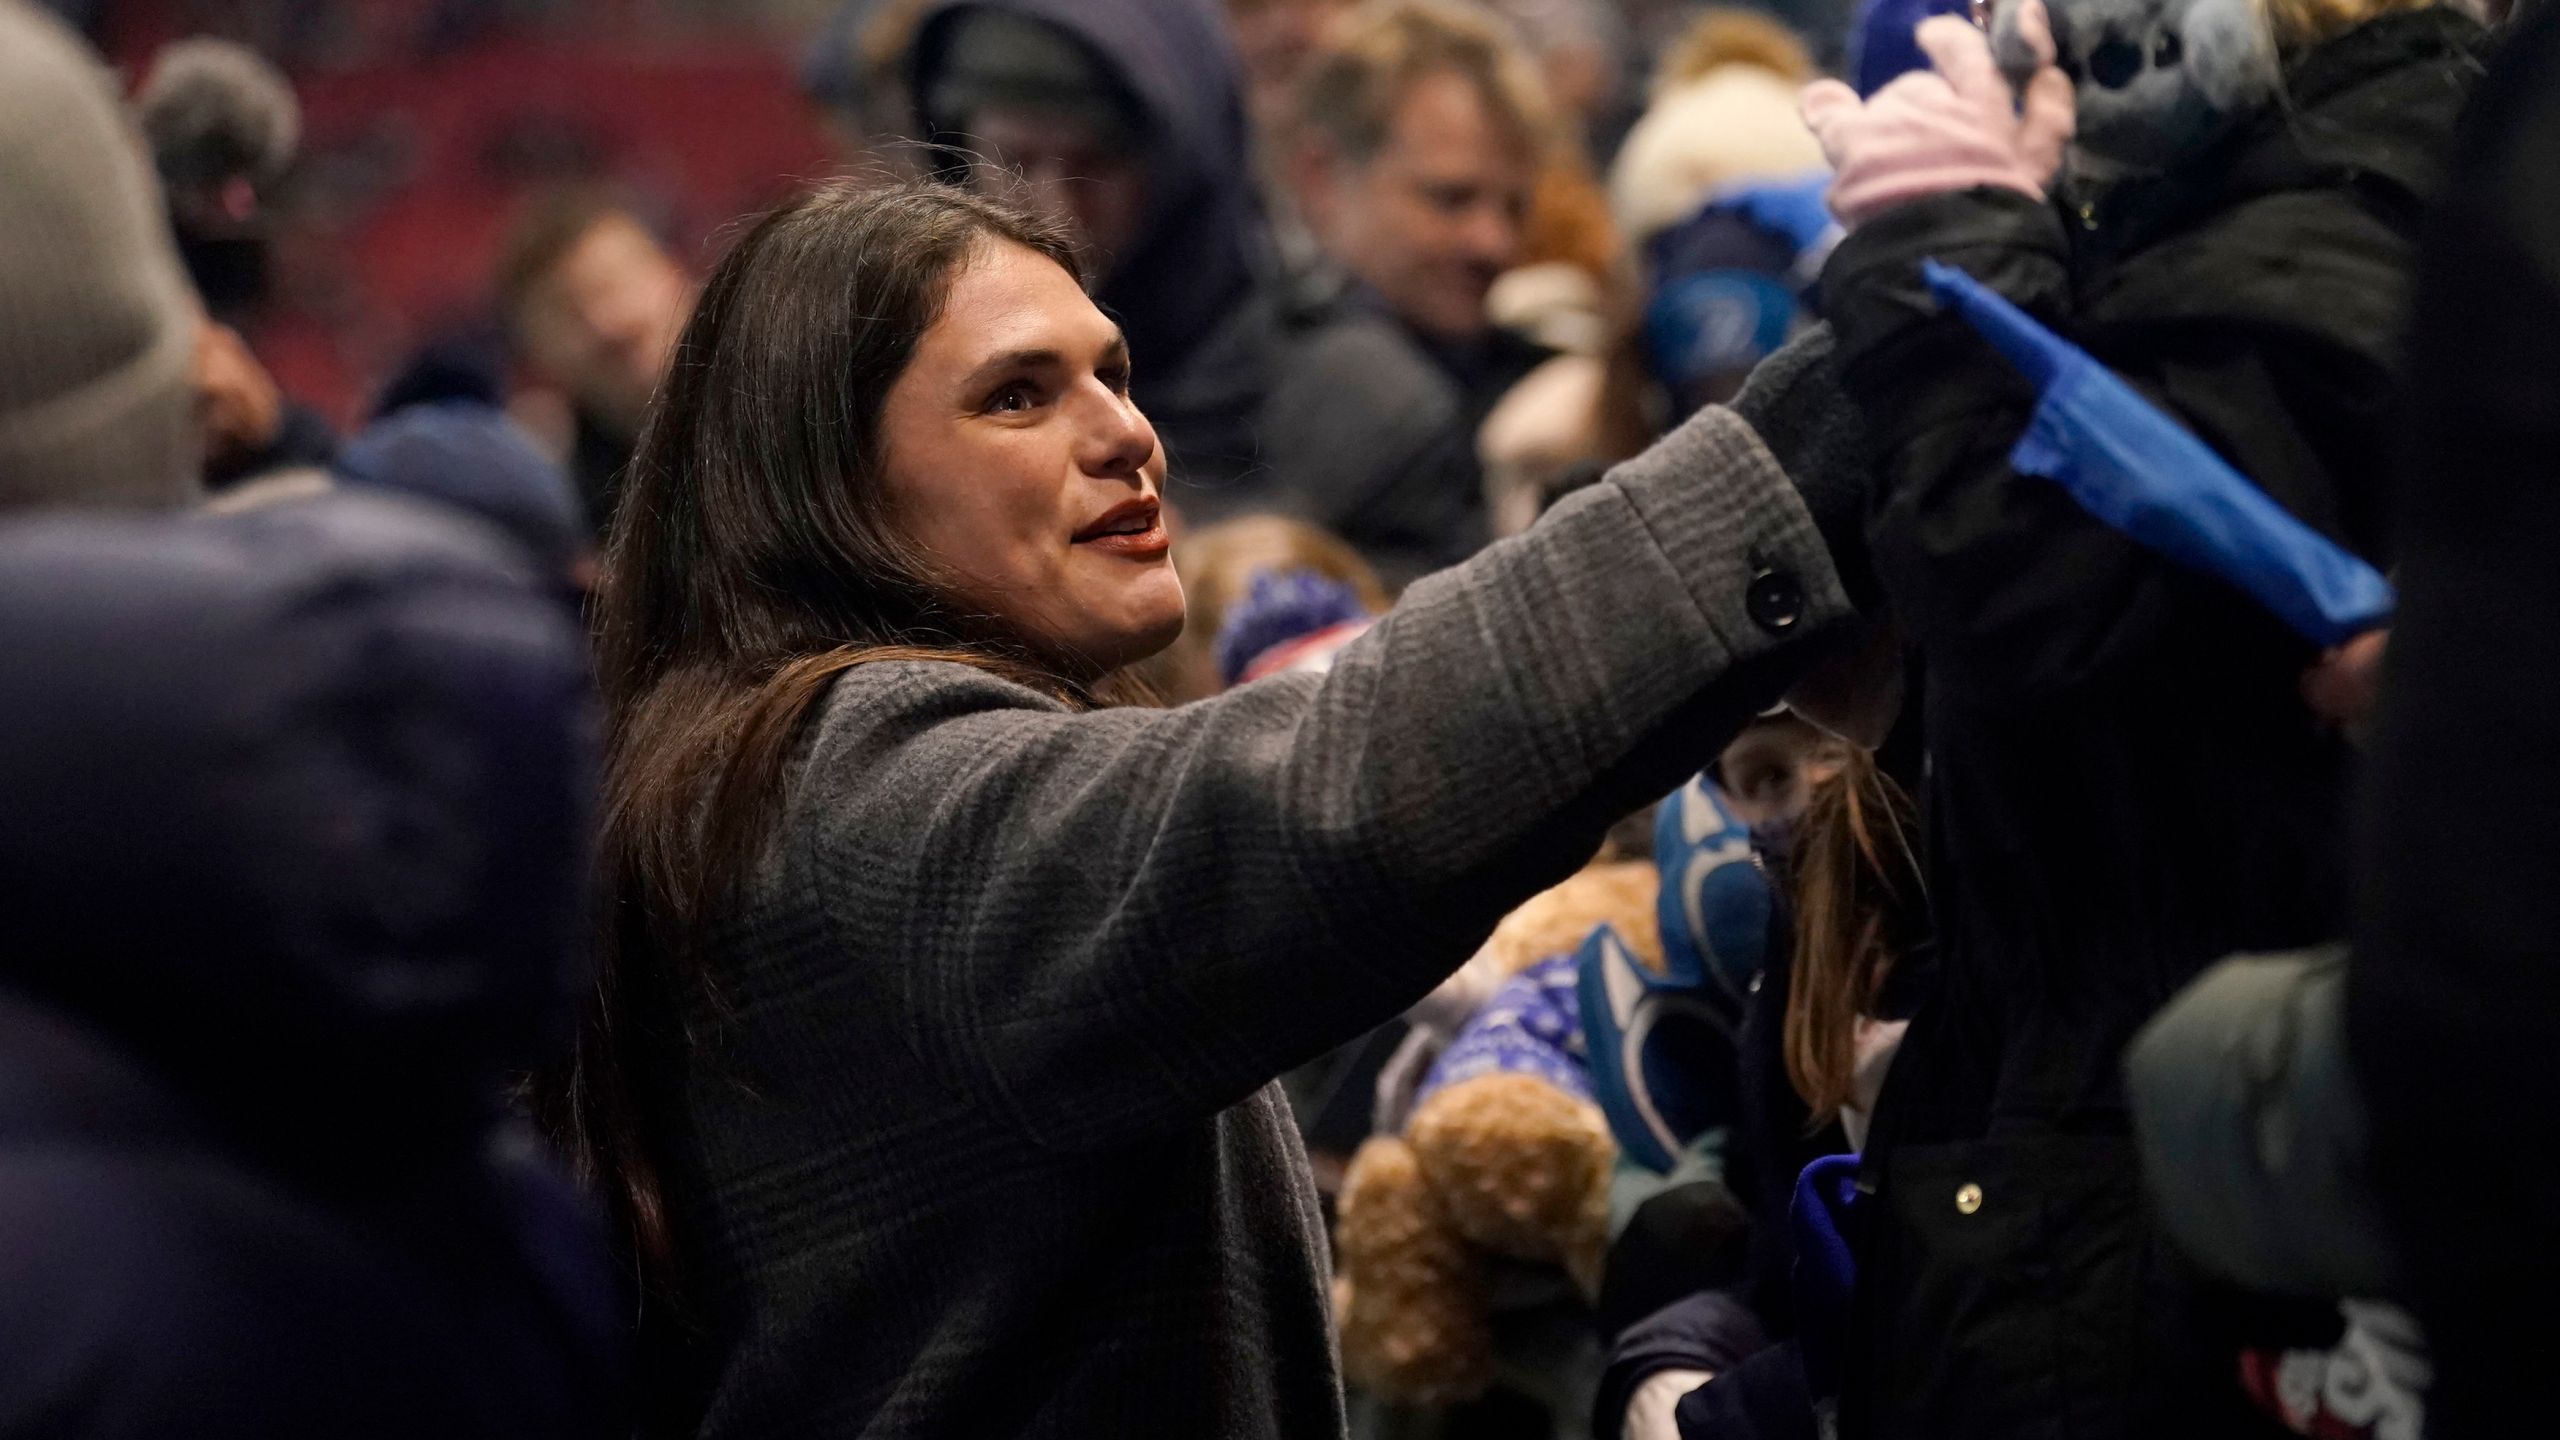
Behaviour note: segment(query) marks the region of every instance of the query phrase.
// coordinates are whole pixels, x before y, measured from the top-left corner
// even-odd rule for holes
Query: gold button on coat
[[[1960,1214],[1968,1216],[1975,1214],[1981,1207],[1983,1202],[1983,1191],[1979,1185],[1967,1183],[1958,1190],[1955,1199],[1955,1207]]]

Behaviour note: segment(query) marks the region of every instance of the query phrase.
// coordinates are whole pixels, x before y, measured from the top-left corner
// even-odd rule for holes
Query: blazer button
[[[1960,1187],[1955,1196],[1955,1207],[1960,1215],[1970,1216],[1978,1212],[1982,1206],[1984,1199],[1983,1191],[1979,1185],[1969,1183]]]
[[[1752,620],[1770,634],[1783,634],[1801,622],[1804,611],[1804,595],[1799,581],[1790,571],[1767,568],[1755,574],[1746,589],[1745,610]]]

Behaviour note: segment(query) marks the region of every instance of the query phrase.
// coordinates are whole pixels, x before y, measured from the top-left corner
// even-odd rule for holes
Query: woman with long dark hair
[[[545,1108],[617,1206],[644,1281],[654,1429],[708,1435],[1337,1436],[1344,1423],[1329,1337],[1321,1217],[1276,1076],[1398,1013],[1463,960],[1504,911],[1586,860],[1611,820],[1672,787],[1783,686],[1848,611],[1821,535],[1854,531],[1857,494],[1803,497],[1743,419],[1714,410],[1470,565],[1424,581],[1327,675],[1279,677],[1173,711],[1102,706],[1096,685],[1174,638],[1184,613],[1160,515],[1161,450],[1128,396],[1130,358],[1057,233],[1002,203],[930,186],[819,190],[755,222],[709,278],[629,474],[598,601],[611,734],[603,844],[608,921],[598,1006]]]

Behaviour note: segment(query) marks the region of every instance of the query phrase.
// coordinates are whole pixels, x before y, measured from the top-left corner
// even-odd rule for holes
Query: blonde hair
[[[1665,54],[1655,70],[1651,91],[1656,98],[1706,77],[1710,72],[1728,65],[1745,65],[1764,70],[1798,86],[1816,78],[1816,67],[1800,39],[1783,24],[1753,11],[1711,8],[1701,13]]]
[[[1397,109],[1416,83],[1436,75],[1453,72],[1472,83],[1498,125],[1511,132],[1525,153],[1543,156],[1554,134],[1554,119],[1541,77],[1516,40],[1493,18],[1435,0],[1384,0],[1355,12],[1300,82],[1295,110],[1299,136],[1317,141],[1353,163],[1366,163],[1384,146]]]
[[[1794,33],[1764,16],[1731,10],[1709,10],[1692,24],[1655,71],[1648,109],[1626,135],[1612,161],[1607,184],[1613,216],[1626,243],[1637,245],[1689,216],[1713,192],[1742,180],[1791,178],[1823,166],[1823,150],[1798,115],[1797,95],[1818,72]]]
[[[1596,860],[1561,883],[1528,899],[1506,915],[1479,948],[1478,956],[1489,969],[1506,979],[1549,957],[1574,952],[1598,925],[1611,925],[1634,958],[1658,975],[1665,970],[1656,909],[1660,876],[1648,857],[1636,860]]]

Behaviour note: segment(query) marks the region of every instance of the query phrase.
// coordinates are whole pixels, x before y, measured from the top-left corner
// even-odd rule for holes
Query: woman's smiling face
[[[943,575],[949,601],[972,614],[989,618],[1075,679],[1089,680],[1161,650],[1179,634],[1185,612],[1160,505],[1165,462],[1154,432],[1129,397],[1129,358],[1120,332],[1057,262],[1016,244],[991,242],[953,274],[943,308],[887,396],[882,417],[885,487],[896,524]]]

